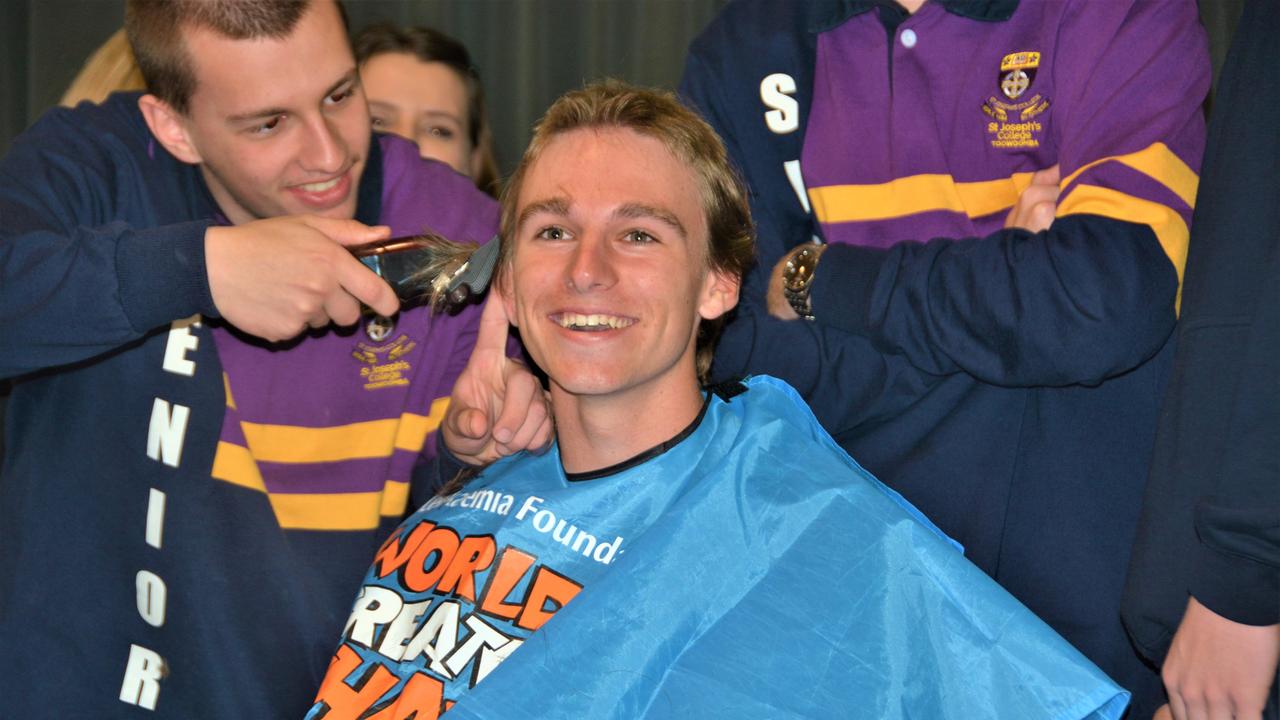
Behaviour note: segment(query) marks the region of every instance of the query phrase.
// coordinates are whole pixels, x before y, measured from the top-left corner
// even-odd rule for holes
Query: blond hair
[[[667,91],[639,87],[615,80],[604,80],[567,93],[555,101],[535,127],[534,133],[518,167],[501,194],[501,235],[504,242],[497,272],[508,272],[518,216],[519,194],[526,174],[552,140],[571,131],[581,129],[622,128],[659,140],[676,158],[693,169],[708,230],[708,261],[710,268],[741,279],[754,259],[754,228],[744,184],[731,165],[721,139],[709,125]],[[726,319],[722,317],[701,321],[698,331],[696,364],[700,381],[707,381],[717,337]]]

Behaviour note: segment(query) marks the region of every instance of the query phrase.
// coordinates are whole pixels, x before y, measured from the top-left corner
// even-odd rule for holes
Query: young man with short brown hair
[[[445,166],[423,162],[409,143],[373,135],[340,8],[332,2],[136,2],[129,4],[128,25],[135,39],[158,27],[177,63],[158,63],[140,39],[139,56],[156,94],[114,96],[102,105],[52,111],[16,141],[0,167],[0,377],[15,378],[5,429],[9,438],[0,485],[0,648],[6,717],[285,717],[303,712],[324,670],[333,628],[347,610],[349,583],[412,499],[432,491],[415,469],[435,460],[435,431],[476,339],[477,312],[433,318],[423,308],[401,311],[391,287],[352,256],[344,246],[429,229],[458,240],[484,241],[498,224],[495,205]],[[495,456],[487,429],[450,447],[471,460]],[[392,322],[361,323],[363,303]],[[525,400],[538,398],[528,377]]]

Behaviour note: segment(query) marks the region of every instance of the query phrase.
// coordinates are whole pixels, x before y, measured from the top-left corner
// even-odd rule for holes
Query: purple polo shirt
[[[1165,9],[1157,3],[1133,13],[1128,3],[1092,2],[1084,14],[1065,2],[1023,2],[1009,19],[1000,23],[956,16],[937,3],[927,3],[888,36],[875,11],[863,13],[819,35],[813,99],[801,162],[812,207],[828,241],[883,248],[905,239],[982,237],[999,229],[1033,172],[1059,163],[1063,186],[1057,215],[1088,214],[1150,224],[1180,275],[1184,261],[1204,131],[1196,108],[1183,101],[1203,79],[1203,33],[1187,33],[1179,23],[1159,20]]]

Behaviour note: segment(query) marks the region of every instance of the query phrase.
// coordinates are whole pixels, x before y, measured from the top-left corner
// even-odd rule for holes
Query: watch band
[[[786,299],[798,316],[810,321],[815,320],[811,306],[810,293],[817,263],[826,246],[817,244],[806,244],[795,251],[788,257],[783,274],[783,291]]]

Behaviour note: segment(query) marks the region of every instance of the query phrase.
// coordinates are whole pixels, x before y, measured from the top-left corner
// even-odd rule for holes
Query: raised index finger
[[[480,321],[477,339],[474,352],[489,351],[504,355],[507,344],[510,324],[501,299],[496,292],[490,292],[485,302]]]

